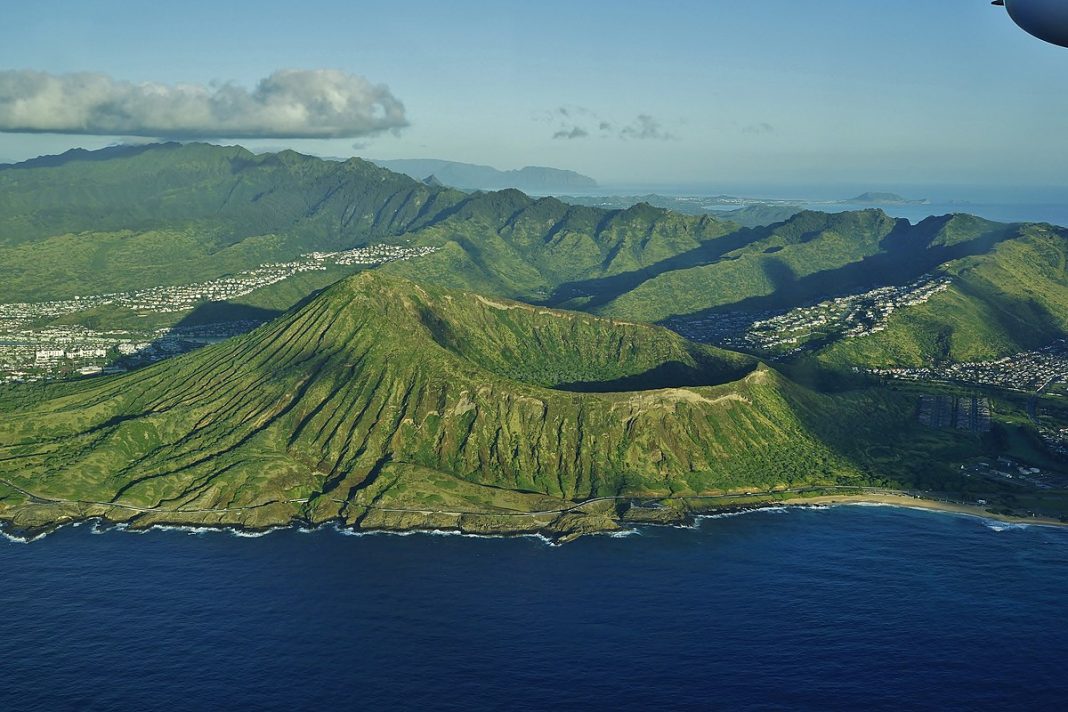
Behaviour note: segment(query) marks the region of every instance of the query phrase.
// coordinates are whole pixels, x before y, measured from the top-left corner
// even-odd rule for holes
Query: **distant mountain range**
[[[594,189],[599,184],[592,178],[572,171],[553,168],[528,166],[517,170],[502,171],[488,166],[432,159],[399,159],[395,160],[371,160],[377,165],[421,181],[425,180],[463,190],[476,190],[493,191],[511,188],[537,194],[547,194],[566,191]]]

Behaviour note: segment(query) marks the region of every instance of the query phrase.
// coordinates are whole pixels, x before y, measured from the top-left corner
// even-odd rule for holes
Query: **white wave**
[[[995,532],[1000,532],[1029,529],[1032,525],[1025,523],[1013,523],[996,520],[986,519],[981,519],[982,524],[989,529]]]
[[[904,502],[900,504],[896,503],[868,502],[845,502],[831,505],[835,507],[843,506],[858,507],[880,507],[910,510],[934,515],[947,516],[977,520],[985,527],[995,532],[1023,530],[1036,527],[1060,528],[1055,524],[1020,522],[1007,522],[986,517],[981,514],[964,511],[958,511],[911,505]]]
[[[789,513],[789,508],[785,506],[770,506],[766,507],[759,507],[749,508],[713,514],[706,514],[696,515],[695,519],[699,522],[708,519],[713,520],[730,518],[757,513],[784,514]],[[696,528],[694,527],[681,527],[684,528]]]
[[[90,533],[94,535],[100,535],[112,532],[125,532],[135,534],[145,534],[148,530],[140,529],[131,529],[128,523],[124,522],[110,522],[100,519],[91,519],[91,524]]]
[[[344,536],[358,537],[369,536],[394,536],[399,537],[420,536],[458,537],[476,539],[512,539],[527,538],[534,539],[549,545],[556,545],[555,540],[540,533],[506,534],[486,534],[470,533],[457,530],[434,529],[430,530],[406,530],[402,531],[390,530],[360,530],[335,524],[333,527],[334,531]],[[310,533],[315,530],[297,530],[303,533]]]
[[[28,544],[39,539],[45,538],[46,534],[42,534],[36,537],[22,537],[0,529],[0,537],[12,543],[24,544]]]
[[[699,530],[701,526],[701,520],[706,519],[710,519],[721,518],[720,515],[698,515],[692,523],[683,523],[659,524],[654,522],[642,524],[646,526],[665,526],[668,528],[693,531]]]
[[[223,530],[234,536],[241,538],[260,538],[285,528],[283,527],[276,527],[260,530],[247,530],[238,528],[228,527]]]
[[[225,531],[223,528],[186,525],[178,525],[156,524],[140,530],[141,531],[183,532],[193,536],[220,532]]]

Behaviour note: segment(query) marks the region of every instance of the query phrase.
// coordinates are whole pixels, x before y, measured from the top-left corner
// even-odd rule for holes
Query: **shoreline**
[[[969,505],[904,495],[878,494],[861,494],[857,495],[830,495],[784,500],[778,504],[785,506],[822,505],[840,506],[869,504],[968,516],[981,519],[1011,524],[1022,524],[1063,528],[1068,527],[1068,522],[1048,517],[1030,517],[992,513],[978,505]]]
[[[238,524],[220,524],[155,522],[139,527],[135,523],[115,521],[99,516],[65,520],[34,528],[17,528],[9,521],[0,520],[0,537],[14,543],[34,543],[60,530],[90,524],[96,535],[111,532],[145,534],[153,531],[182,532],[192,535],[215,533],[226,534],[241,538],[259,538],[278,531],[293,530],[304,534],[330,529],[343,536],[414,536],[451,536],[485,539],[533,538],[551,546],[558,546],[586,536],[603,536],[622,538],[640,534],[642,528],[650,526],[693,529],[699,527],[701,520],[779,509],[819,509],[843,506],[880,506],[970,517],[979,520],[1015,525],[1068,528],[1068,522],[1046,517],[1029,517],[992,513],[977,505],[968,505],[923,498],[907,494],[835,494],[760,501],[678,511],[665,512],[666,517],[656,520],[630,520],[623,518],[612,520],[616,527],[565,532],[548,529],[506,529],[477,531],[440,527],[355,527],[340,519],[315,523],[299,520],[258,527],[250,527]]]

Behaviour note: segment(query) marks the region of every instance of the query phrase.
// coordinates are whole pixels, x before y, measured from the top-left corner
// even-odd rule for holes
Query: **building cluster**
[[[1008,456],[1002,456],[993,461],[983,461],[962,465],[962,469],[967,476],[979,475],[990,479],[1017,483],[1046,490],[1055,488],[1059,489],[1065,487],[1066,477],[1062,474],[1023,464]]]
[[[205,302],[235,299],[303,272],[324,270],[331,265],[363,265],[372,266],[424,256],[434,252],[437,248],[379,244],[337,252],[313,252],[288,262],[264,264],[249,270],[210,281],[186,285],[157,287],[148,289],[89,296],[80,296],[70,299],[36,303],[0,304],[0,324],[53,318],[104,306],[116,306],[142,312],[170,313],[185,311]]]
[[[674,318],[664,322],[666,326],[689,340],[737,350],[745,350],[753,348],[747,337],[753,324],[760,320],[767,319],[784,312],[740,312],[732,311],[711,313],[702,316]]]
[[[970,385],[989,386],[1027,392],[1037,391],[1055,382],[1068,380],[1068,343],[1061,340],[1045,348],[1035,351],[1023,352],[994,361],[982,362],[956,363],[938,367],[873,369],[874,374],[897,379],[924,381],[939,381]]]
[[[907,285],[882,287],[862,293],[844,296],[787,311],[756,313],[721,313],[676,320],[666,323],[669,327],[688,338],[729,348],[759,352],[780,358],[811,349],[841,338],[858,338],[884,331],[891,315],[900,309],[924,303],[940,292],[947,290],[951,284],[950,277],[927,275]]]
[[[312,252],[289,262],[265,264],[234,275],[200,283],[73,298],[48,302],[0,304],[0,382],[33,381],[77,374],[88,375],[120,370],[154,361],[247,331],[257,326],[259,322],[243,321],[145,331],[129,330],[97,330],[75,325],[40,324],[60,317],[104,306],[118,306],[144,313],[174,313],[189,310],[202,303],[234,299],[302,272],[327,269],[330,265],[376,265],[420,257],[434,252],[437,248],[379,244],[336,252]]]
[[[156,361],[246,332],[259,324],[253,321],[235,321],[198,326],[165,328],[152,331],[119,330],[99,331],[80,326],[51,326],[38,330],[26,329],[0,334],[0,382],[22,382],[44,380],[73,375],[91,375],[124,371],[132,367]]]

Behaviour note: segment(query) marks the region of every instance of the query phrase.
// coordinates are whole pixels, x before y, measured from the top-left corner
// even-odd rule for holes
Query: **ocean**
[[[871,186],[861,184],[772,186],[768,185],[708,185],[696,184],[674,185],[638,185],[605,186],[595,194],[633,196],[654,193],[672,197],[725,195],[742,196],[755,201],[764,200],[787,201],[811,210],[826,212],[839,212],[877,207],[894,217],[904,218],[915,224],[928,217],[956,213],[967,213],[998,222],[1044,222],[1068,227],[1068,186],[1001,186],[894,184]],[[907,198],[928,200],[925,204],[869,205],[837,202],[870,190],[897,193]],[[714,207],[724,210],[735,209],[738,205],[727,204]]]
[[[224,533],[102,531],[91,524],[65,528],[29,545],[0,539],[0,682],[0,710],[243,710],[348,709],[490,710],[1062,709],[1068,689],[1068,529],[1002,524],[969,517],[885,507],[848,506],[825,509],[774,509],[701,521],[695,529],[646,528],[626,538],[592,537],[556,547],[536,539],[486,539],[433,535],[346,535],[330,528],[304,533],[290,528],[253,539]]]

